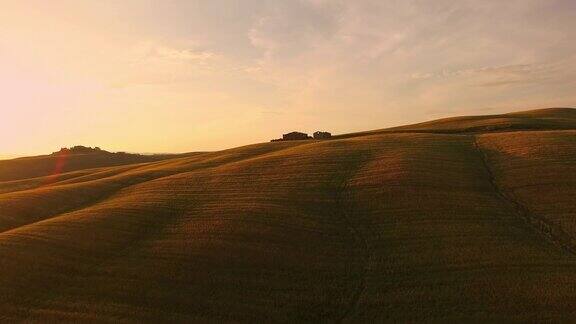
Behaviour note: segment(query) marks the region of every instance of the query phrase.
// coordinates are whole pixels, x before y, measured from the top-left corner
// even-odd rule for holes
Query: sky
[[[72,145],[98,146],[113,151],[146,152],[182,152],[215,150],[269,140],[294,129],[307,132],[322,130],[343,133],[389,127],[449,116],[497,113],[547,107],[575,107],[576,99],[576,0],[567,0],[231,0],[0,0],[0,157],[48,153]]]

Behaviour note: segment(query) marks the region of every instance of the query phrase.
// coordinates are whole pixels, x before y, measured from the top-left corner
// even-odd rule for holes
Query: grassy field
[[[201,153],[138,164],[115,163],[83,166],[55,176],[45,172],[23,177],[27,169],[52,170],[56,161],[39,160],[37,166],[21,167],[18,176],[0,167],[0,229],[0,321],[68,321],[127,322],[155,321],[204,322],[347,322],[574,321],[576,317],[576,202],[576,109],[549,109],[504,115],[454,118],[404,127],[338,136],[331,140],[263,143],[216,152]]]
[[[158,161],[178,157],[178,155],[159,154],[157,155],[146,155],[122,153],[113,153],[102,151],[102,152],[78,154],[65,154],[58,152],[48,155],[19,158],[8,160],[0,160],[0,182],[13,181],[25,179],[29,180],[49,176],[53,176],[54,180],[58,180],[59,176],[69,177],[73,176],[70,172],[81,170],[104,167],[117,166]]]

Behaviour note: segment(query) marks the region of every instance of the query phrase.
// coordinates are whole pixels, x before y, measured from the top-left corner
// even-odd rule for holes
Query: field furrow
[[[502,200],[513,206],[517,215],[525,221],[528,226],[543,239],[548,241],[552,244],[572,255],[576,255],[576,246],[571,234],[568,233],[560,226],[543,217],[534,214],[528,210],[528,208],[519,202],[509,193],[505,191],[500,187],[492,169],[489,158],[480,145],[476,136],[474,139],[474,144],[481,158],[490,182],[492,185],[494,190]]]

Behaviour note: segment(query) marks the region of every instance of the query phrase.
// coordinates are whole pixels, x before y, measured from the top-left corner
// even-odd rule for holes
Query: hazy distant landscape
[[[0,161],[0,319],[4,321],[95,321],[262,322],[507,321],[569,321],[576,318],[576,240],[576,109],[555,108],[486,116],[450,118],[401,127],[334,136],[324,140],[287,141],[249,145],[221,151],[171,156],[125,155],[84,148],[74,154],[58,154]]]

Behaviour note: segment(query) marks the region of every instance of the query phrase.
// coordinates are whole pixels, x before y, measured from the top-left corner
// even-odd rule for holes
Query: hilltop
[[[97,168],[158,161],[176,157],[177,155],[164,154],[152,155],[133,154],[124,152],[111,152],[103,150],[98,147],[93,148],[84,146],[75,146],[70,148],[63,148],[49,155],[45,155],[12,159],[8,160],[0,160],[0,181],[9,181],[41,177],[46,176],[59,176],[69,172],[93,168]]]
[[[575,128],[576,116],[576,109],[572,108],[548,108],[503,114],[474,116],[454,117],[435,120],[416,124],[363,132],[340,135],[339,138],[344,138],[370,135],[386,133],[399,133],[403,132],[416,133],[436,133],[440,134],[501,132],[520,131],[551,130],[571,130]]]
[[[95,166],[83,157],[99,154],[79,154],[75,169],[63,169],[55,182],[51,172],[56,155],[22,159],[35,167],[0,168],[0,319],[6,321],[60,321],[133,322],[152,321],[207,322],[463,322],[478,321],[515,322],[570,321],[576,318],[574,288],[576,266],[576,110],[556,108],[499,115],[451,118],[413,125],[338,136],[326,140],[283,141],[250,145],[227,150],[169,157],[154,161]]]

